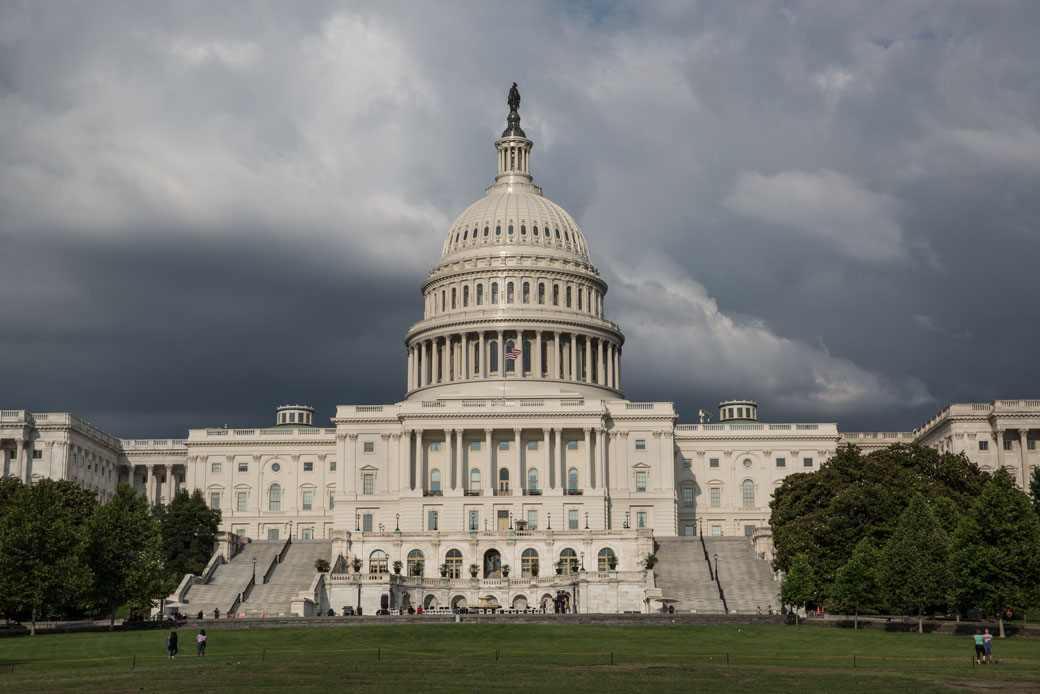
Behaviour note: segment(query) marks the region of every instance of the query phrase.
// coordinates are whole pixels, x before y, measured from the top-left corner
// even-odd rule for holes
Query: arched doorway
[[[501,576],[501,556],[498,550],[490,549],[484,553],[483,568],[483,578],[497,578]]]
[[[468,607],[468,602],[465,596],[461,595],[457,595],[452,599],[451,604],[453,608],[458,609],[462,609]]]
[[[528,606],[528,601],[525,595],[518,595],[513,598],[512,605],[513,610],[526,610]]]
[[[427,610],[439,607],[439,602],[435,596],[430,594],[425,597],[424,602],[424,610]]]

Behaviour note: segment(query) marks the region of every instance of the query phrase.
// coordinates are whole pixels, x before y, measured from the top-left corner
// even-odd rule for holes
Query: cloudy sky
[[[535,182],[578,220],[608,286],[607,312],[626,332],[623,382],[629,399],[675,401],[684,422],[724,398],[752,397],[771,421],[837,421],[843,430],[911,429],[950,402],[1040,397],[1040,232],[1040,2],[616,2],[297,3],[255,2],[0,2],[0,407],[76,413],[120,437],[177,436],[194,427],[272,424],[277,404],[309,402],[326,421],[336,404],[396,402],[405,391],[404,331],[422,314],[420,287],[454,218],[492,182],[508,87],[518,81]]]

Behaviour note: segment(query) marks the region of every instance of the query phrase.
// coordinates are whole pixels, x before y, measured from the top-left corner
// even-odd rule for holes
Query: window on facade
[[[508,451],[510,447],[510,442],[506,441],[500,441],[498,445],[498,449],[501,451]]]
[[[539,234],[539,229],[537,225],[534,225],[532,231],[534,236],[538,236]]]
[[[408,553],[407,558],[407,564],[406,568],[408,576],[420,576],[424,574],[424,553],[416,548]]]
[[[538,511],[533,509],[529,509],[527,513],[527,530],[537,530],[537,525]]]
[[[303,510],[311,510],[313,503],[313,491],[303,491]]]
[[[474,441],[470,443],[470,450],[473,451],[480,451],[481,447],[481,442],[478,441]]]
[[[268,531],[268,540],[279,540],[279,530],[275,528],[269,528]]]
[[[635,450],[645,450],[646,448],[645,440],[641,439],[635,439]]]
[[[513,282],[507,282],[507,303],[514,303],[514,286]]]
[[[372,532],[373,528],[373,515],[368,513],[362,515],[362,530],[365,532]]]
[[[509,491],[509,472],[508,468],[502,467],[499,471],[499,489],[502,491]]]
[[[309,472],[313,471],[313,462],[304,462],[303,465],[304,472]]]
[[[469,307],[469,301],[470,291],[469,286],[464,286],[462,294],[463,296],[463,307]]]
[[[381,550],[376,550],[371,553],[369,563],[369,574],[383,574],[387,573],[388,563],[388,558],[386,553]]]
[[[709,461],[709,467],[712,468],[718,468],[719,466],[719,459],[717,458],[710,458]]]
[[[521,575],[524,577],[530,577],[534,575],[538,566],[538,553],[534,548],[530,548],[523,551],[521,558]]]
[[[556,228],[554,229],[555,233],[555,237],[556,239],[560,239],[560,232],[558,228]]]
[[[568,575],[577,573],[579,569],[579,562],[576,551],[570,548],[566,548],[561,551],[559,560],[563,575]]]
[[[374,474],[370,473],[365,473],[363,476],[363,494],[374,494]]]
[[[480,470],[473,468],[470,473],[470,491],[480,491]]]
[[[813,460],[814,459],[806,457],[808,458],[803,458],[803,467],[812,467],[813,465]]]
[[[484,295],[483,289],[484,289],[482,284],[478,284],[476,287],[476,303],[478,306],[483,304],[483,293]]]
[[[441,449],[441,443],[439,442],[433,441],[435,442],[430,442],[430,450],[433,451],[440,451]]]
[[[498,303],[498,283],[494,281],[491,285],[491,294],[490,303],[494,304]]]
[[[456,549],[452,549],[447,552],[445,559],[445,563],[448,570],[448,578],[460,578],[462,570],[462,555],[460,551]]]
[[[436,492],[441,491],[441,474],[439,469],[433,469],[430,473],[430,490]]]
[[[988,441],[983,440],[979,440],[981,441],[978,441],[978,448],[980,451],[984,451],[988,450]]]
[[[552,301],[553,305],[558,306],[559,304],[559,285],[553,285],[552,297]]]
[[[538,304],[545,304],[545,287],[544,283],[539,283],[538,288]]]
[[[637,511],[636,516],[636,528],[647,528],[647,512],[643,511]]]
[[[722,529],[721,525],[711,525],[711,536],[722,536]]]
[[[269,489],[269,511],[280,511],[281,489],[279,484],[275,483]]]
[[[522,302],[525,304],[530,303],[530,282],[524,282],[523,287]]]
[[[682,487],[682,499],[684,507],[692,507],[694,504],[694,491],[692,487]]]
[[[442,290],[441,297],[441,311],[443,312],[446,308],[446,300],[447,292],[444,290]]]
[[[218,462],[213,462],[215,463],[211,463],[211,473],[220,473],[222,468],[222,464]]]
[[[1036,448],[1036,441],[1032,440],[1028,440],[1030,441],[1027,441],[1027,450],[1035,450]]]
[[[687,458],[683,458],[682,461],[682,468],[685,469],[690,469],[692,468],[692,464],[691,460]]]
[[[337,468],[337,464],[335,460],[329,462],[329,471],[331,472],[335,472]]]
[[[374,442],[370,441],[363,442],[363,453],[374,453]]]
[[[612,562],[616,567],[616,556],[614,552],[611,548],[602,548],[597,555],[597,571],[607,571],[611,569]]]
[[[539,442],[537,440],[527,441],[527,449],[530,450],[538,450],[538,444]]]
[[[451,308],[454,309],[456,308],[456,301],[457,291],[455,287],[452,287],[451,292]]]
[[[1012,450],[1012,440],[1008,439],[1006,439],[1003,443],[1003,448],[1008,451]]]
[[[642,492],[646,491],[646,471],[636,471],[636,491]]]
[[[434,531],[438,530],[438,512],[433,510],[428,512],[428,525],[427,530]]]
[[[249,467],[247,462],[239,462],[238,465],[238,471],[241,472],[248,472],[248,467]]]
[[[750,537],[754,533],[756,526],[754,525],[744,525],[744,533],[745,537]]]
[[[530,468],[528,471],[528,490],[534,491],[538,489],[538,473],[536,469]]]
[[[567,450],[578,450],[578,440],[571,440],[566,442]]]
[[[210,492],[210,507],[214,509],[220,508],[220,492]]]
[[[683,536],[695,536],[696,532],[694,524],[685,524],[683,527]]]
[[[479,512],[475,510],[471,510],[468,514],[469,521],[468,526],[469,531],[477,531],[479,528]]]
[[[776,458],[776,467],[778,468],[782,468],[786,467],[786,462],[785,458]]]
[[[742,502],[744,507],[755,507],[755,494],[754,483],[750,480],[744,480],[742,483]]]
[[[498,342],[493,340],[490,344],[489,355],[489,368],[490,372],[494,373],[498,372],[499,367],[498,366],[499,362],[498,353]]]
[[[569,285],[566,289],[566,307],[572,307],[572,289]]]
[[[296,412],[295,414],[294,412],[289,414],[289,419],[290,423],[295,423],[296,421]]]
[[[568,471],[568,489],[572,490],[576,490],[578,487],[578,471],[576,467],[571,467]]]
[[[579,511],[576,509],[569,509],[568,512],[568,530],[575,530],[579,529]]]
[[[247,492],[239,491],[237,494],[237,505],[236,507],[238,511],[243,511],[247,510]]]
[[[520,230],[521,228],[521,235],[526,235],[527,231],[526,225],[521,224]]]
[[[721,504],[721,488],[715,487],[710,488],[710,505],[713,507],[719,507]]]
[[[501,235],[501,225],[496,225],[495,233],[497,237]]]
[[[328,492],[328,509],[332,510],[335,506],[335,493],[333,489]]]
[[[313,539],[313,532],[314,534],[313,528],[309,527],[305,527],[302,531],[302,535],[301,539],[305,540],[309,540]]]

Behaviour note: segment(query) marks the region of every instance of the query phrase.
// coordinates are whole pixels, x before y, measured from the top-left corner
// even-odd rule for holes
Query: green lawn
[[[527,692],[539,687],[568,692],[668,692],[675,691],[748,692],[865,691],[906,692],[965,690],[1036,692],[1040,684],[1040,641],[1025,639],[994,640],[994,652],[1005,664],[972,668],[969,637],[906,634],[813,627],[625,627],[471,624],[464,623],[292,629],[211,630],[207,659],[195,658],[193,629],[179,629],[182,645],[180,656],[171,662],[165,656],[165,631],[98,633],[0,639],[0,689],[13,692],[139,691],[152,692],[215,691],[223,692],[294,691],[316,692],[352,690],[381,692]]]

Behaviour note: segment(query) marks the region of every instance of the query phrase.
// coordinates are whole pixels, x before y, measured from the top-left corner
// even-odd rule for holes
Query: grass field
[[[455,692],[526,692],[538,688],[568,692],[820,692],[1040,691],[1040,642],[1026,639],[994,640],[994,655],[1005,664],[972,668],[970,638],[806,627],[625,627],[516,625],[463,623],[287,629],[211,630],[206,659],[195,658],[194,629],[180,629],[181,653],[173,662],[165,658],[165,632],[113,632],[0,639],[0,689],[13,692],[82,692],[95,691],[174,692],[197,691],[242,692],[272,691]]]

